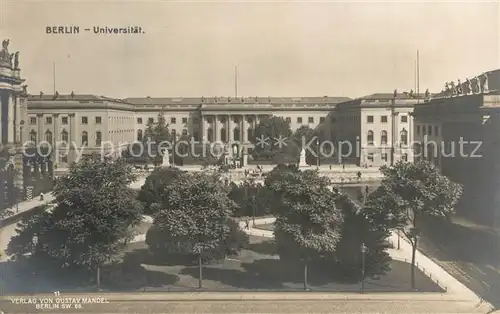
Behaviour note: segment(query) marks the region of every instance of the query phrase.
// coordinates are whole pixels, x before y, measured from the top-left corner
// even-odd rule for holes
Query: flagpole
[[[420,99],[419,90],[419,50],[417,50],[417,51],[416,68],[417,66],[416,72],[417,80],[416,78],[417,90],[417,104],[418,104]]]

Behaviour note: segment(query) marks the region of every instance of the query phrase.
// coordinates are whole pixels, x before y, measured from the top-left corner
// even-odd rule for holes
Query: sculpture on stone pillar
[[[480,89],[483,93],[488,91],[488,77],[486,73],[484,73],[479,77],[480,85]]]
[[[463,91],[462,88],[462,84],[459,78],[457,81],[456,91],[457,95],[461,95]]]
[[[8,52],[9,39],[7,39],[2,41],[2,49],[0,52],[0,66],[8,67],[12,67],[12,55]]]
[[[27,93],[27,89],[28,85],[24,85],[22,86],[23,90],[23,96],[25,96],[29,93]]]
[[[19,68],[19,51],[17,51],[14,55],[14,70],[18,70]]]
[[[481,91],[481,86],[480,81],[478,77],[476,77],[474,78],[475,82],[475,93],[480,93]]]
[[[429,99],[430,98],[430,94],[429,89],[426,89],[425,94],[425,99]]]
[[[467,77],[464,84],[464,94],[470,94],[472,90],[471,85],[471,83],[469,79]]]
[[[397,95],[398,93],[396,88],[393,93],[393,98],[397,98]]]
[[[452,81],[449,86],[450,86],[450,96],[452,96],[456,94],[456,90],[455,83]]]

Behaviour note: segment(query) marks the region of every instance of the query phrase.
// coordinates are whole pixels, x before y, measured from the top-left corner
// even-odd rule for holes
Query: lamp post
[[[35,233],[32,238],[32,253],[31,257],[33,258],[36,250],[36,247],[38,243],[38,235]],[[33,270],[33,293],[36,293],[36,272],[37,271]]]
[[[417,243],[419,236],[420,232],[421,231],[417,228],[414,227],[410,229],[409,234],[409,235],[412,240],[412,250],[411,271],[411,289],[415,291],[415,257],[416,253]]]
[[[317,158],[317,166],[319,169],[320,164],[320,160],[319,145],[319,138],[317,138],[316,140],[316,144],[317,152],[316,150]]]
[[[362,274],[361,289],[361,293],[364,293],[364,289],[365,273],[365,254],[367,251],[368,250],[364,243],[364,241],[361,245],[361,264],[362,262],[361,268]]]
[[[255,201],[255,195],[253,195],[252,198],[252,207],[253,223],[253,227],[255,227],[255,221],[256,211],[255,204],[256,206]]]

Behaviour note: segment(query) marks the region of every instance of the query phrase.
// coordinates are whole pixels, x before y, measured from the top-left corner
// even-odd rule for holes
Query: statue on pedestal
[[[2,41],[2,49],[0,52],[0,66],[2,66],[12,68],[12,59],[14,54],[11,55],[8,50],[8,46],[10,41],[9,42],[9,39]]]
[[[462,84],[459,78],[457,82],[456,91],[457,95],[461,95],[463,92],[462,88]]]
[[[308,166],[306,162],[306,153],[304,149],[302,147],[301,153],[300,151],[299,164],[298,166],[301,167],[306,167]]]
[[[464,94],[470,94],[472,91],[471,83],[469,79],[467,77],[464,83]]]
[[[17,51],[14,55],[14,70],[18,70],[19,68],[19,51]]]
[[[480,82],[480,86],[481,92],[488,92],[488,77],[486,73],[484,73],[480,76],[479,80]]]
[[[429,89],[426,89],[425,94],[425,99],[430,99],[430,94]]]
[[[166,148],[163,152],[162,167],[170,167],[169,153],[167,149]]]

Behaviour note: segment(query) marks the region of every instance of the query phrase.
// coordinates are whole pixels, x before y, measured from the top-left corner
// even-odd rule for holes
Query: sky
[[[420,91],[438,92],[443,89],[445,82],[474,76],[500,67],[500,0],[460,2],[442,1],[409,2],[392,1],[217,1],[45,1],[0,0],[0,39],[10,38],[9,52],[20,51],[20,69],[31,94],[52,93],[54,88],[53,69],[55,63],[56,90],[61,94],[84,93],[120,98],[131,97],[158,97],[235,96],[235,65],[238,66],[238,96],[336,96],[357,97],[379,92],[408,91],[415,88],[416,51],[419,51]],[[136,35],[96,34],[83,31],[83,28],[141,26],[145,33]],[[46,26],[79,25],[81,34],[46,34]]]

